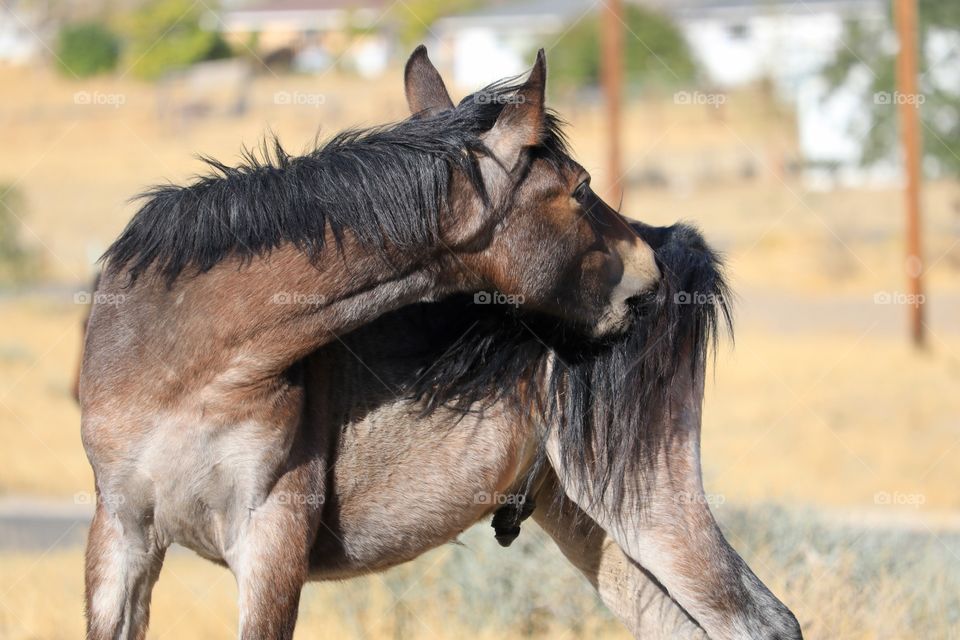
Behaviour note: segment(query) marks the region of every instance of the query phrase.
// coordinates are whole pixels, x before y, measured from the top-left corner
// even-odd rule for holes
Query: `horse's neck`
[[[313,264],[300,253],[284,250],[258,264],[251,264],[248,272],[235,272],[232,279],[247,290],[246,341],[258,353],[271,362],[269,368],[296,361],[328,343],[392,310],[441,293],[436,265],[404,258],[388,260],[370,249],[345,255],[331,247]]]
[[[262,381],[274,385],[277,377],[297,361],[357,327],[393,309],[442,293],[435,267],[430,263],[395,259],[392,265],[375,254],[375,250],[340,252],[330,244],[315,262],[294,247],[284,247],[244,264],[239,258],[229,258],[204,274],[184,274],[170,289],[156,276],[143,276],[130,288],[123,275],[108,277],[100,291],[113,293],[134,304],[99,310],[91,319],[105,335],[121,325],[136,339],[133,346],[144,345],[182,378],[203,386],[205,381],[249,393]]]

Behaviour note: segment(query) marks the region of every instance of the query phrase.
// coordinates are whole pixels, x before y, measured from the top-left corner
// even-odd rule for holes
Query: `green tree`
[[[905,100],[919,102],[923,137],[924,167],[943,174],[960,175],[960,85],[956,84],[957,70],[960,66],[960,48],[955,44],[960,36],[960,3],[937,0],[918,0],[919,24],[920,96],[901,96],[896,92],[895,47],[890,47],[890,36],[893,32],[892,15],[877,25],[852,21],[847,24],[843,38],[844,45],[838,48],[835,58],[824,70],[824,76],[835,91],[842,86],[849,91],[860,86],[863,121],[857,123],[856,133],[862,136],[861,161],[867,166],[892,155],[898,144],[898,103]],[[870,78],[866,83],[855,81],[860,77]]]
[[[624,7],[624,70],[626,82],[633,84],[656,82],[670,84],[688,82],[695,77],[697,68],[686,42],[676,25],[664,14],[641,6],[631,4]],[[599,10],[574,26],[550,52],[551,80],[562,86],[596,85],[600,82],[601,59],[600,14]]]
[[[67,24],[59,32],[57,47],[58,68],[66,75],[84,77],[113,70],[116,66],[120,50],[119,38],[104,25],[94,22]]]
[[[156,79],[169,70],[184,67],[197,62],[228,57],[232,54],[230,48],[217,30],[204,28],[201,22],[208,10],[205,5],[187,0],[151,0],[125,20],[125,30],[131,43],[127,54],[132,72],[139,77],[146,79]]]
[[[406,0],[395,5],[392,11],[394,19],[397,24],[399,40],[404,47],[411,48],[421,43],[429,33],[430,26],[440,17],[470,10],[482,4],[479,0],[448,0],[441,2],[434,0]]]

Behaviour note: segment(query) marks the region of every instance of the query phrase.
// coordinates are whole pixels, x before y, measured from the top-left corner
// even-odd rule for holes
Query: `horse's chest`
[[[152,482],[155,499],[154,518],[158,533],[169,541],[181,544],[213,559],[223,559],[237,540],[252,510],[263,504],[280,467],[284,464],[289,448],[288,438],[281,430],[251,422],[221,427],[199,424],[185,424],[172,419],[155,432],[140,454],[140,467]]]

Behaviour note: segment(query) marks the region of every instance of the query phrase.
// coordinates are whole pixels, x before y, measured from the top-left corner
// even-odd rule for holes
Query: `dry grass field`
[[[760,576],[796,611],[809,638],[957,638],[960,627],[960,546],[953,532],[960,508],[960,189],[952,183],[929,184],[924,192],[930,344],[925,353],[914,352],[905,345],[905,305],[885,303],[903,291],[900,193],[893,189],[810,192],[775,161],[794,148],[784,117],[748,96],[733,96],[721,114],[708,108],[676,105],[666,95],[629,108],[624,148],[630,176],[657,169],[678,177],[660,188],[627,180],[622,211],[656,225],[693,220],[726,255],[732,282],[739,295],[737,346],[721,345],[706,400],[703,448],[705,481],[735,547],[742,551]],[[86,499],[93,482],[79,442],[78,413],[69,394],[78,356],[83,305],[73,303],[73,292],[87,287],[94,261],[135,210],[128,197],[158,180],[182,181],[203,168],[191,155],[200,151],[228,161],[271,129],[294,151],[341,127],[389,121],[405,115],[400,81],[367,83],[341,78],[261,78],[253,85],[247,114],[176,123],[157,121],[157,89],[127,81],[64,82],[42,71],[0,70],[0,183],[16,188],[24,240],[43,260],[38,282],[23,291],[0,293],[0,495]],[[465,535],[466,547],[447,547],[392,573],[348,584],[311,586],[304,597],[299,637],[414,638],[481,637],[625,637],[562,560],[537,533],[510,551],[499,551],[485,526]],[[0,552],[0,638],[77,638],[81,632],[81,555],[78,549],[54,549],[45,554]],[[235,587],[229,573],[183,553],[172,555],[159,584],[151,638],[231,637],[235,631]],[[560,103],[577,154],[602,186],[599,116],[595,108]],[[752,180],[715,177],[744,160],[756,165]],[[122,104],[76,104],[78,91],[89,96],[122,96]],[[324,97],[313,104],[279,104],[282,94]]]
[[[520,637],[559,640],[602,638],[613,640],[630,637],[597,602],[590,589],[537,528],[528,526],[512,548],[500,549],[486,526],[467,531],[458,546],[449,545],[384,574],[340,583],[308,585],[302,596],[297,638],[423,639],[432,640]],[[823,524],[814,514],[766,506],[743,511],[722,506],[717,509],[728,536],[758,574],[795,611],[807,638],[815,640],[948,640],[960,638],[960,534],[895,532]],[[80,550],[55,550],[42,555],[0,554],[0,637],[16,640],[39,638],[74,638],[82,636],[82,558]],[[169,555],[154,593],[150,638],[187,640],[236,637],[236,587],[230,572],[176,550]]]

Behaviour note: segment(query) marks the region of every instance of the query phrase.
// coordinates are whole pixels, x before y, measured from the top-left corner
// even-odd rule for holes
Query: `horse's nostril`
[[[623,279],[625,271],[625,266],[624,261],[617,252],[612,252],[608,254],[608,285],[615,286],[620,283]]]

